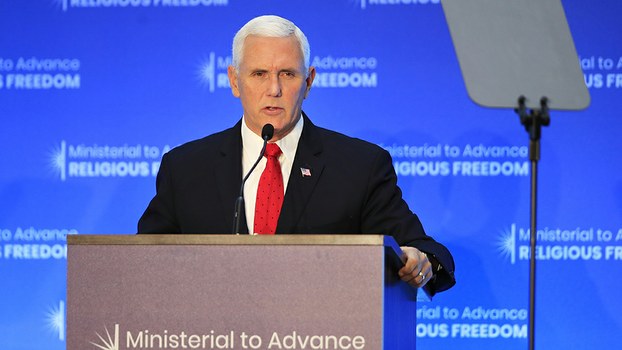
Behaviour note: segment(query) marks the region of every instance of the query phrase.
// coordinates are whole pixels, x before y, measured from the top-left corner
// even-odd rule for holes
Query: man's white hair
[[[299,44],[304,61],[305,75],[308,74],[310,63],[310,47],[307,39],[303,32],[292,22],[284,18],[273,15],[265,15],[254,18],[245,24],[236,34],[233,40],[232,55],[232,64],[238,73],[243,54],[245,41],[248,36],[253,35],[263,37],[275,37],[280,38],[294,36]]]

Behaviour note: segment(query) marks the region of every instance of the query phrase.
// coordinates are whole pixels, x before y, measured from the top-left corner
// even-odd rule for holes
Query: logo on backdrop
[[[79,89],[81,82],[79,70],[80,70],[80,60],[75,58],[52,58],[30,57],[20,57],[16,59],[6,58],[0,57],[0,90],[38,90],[61,89]]]
[[[472,177],[529,176],[528,147],[524,146],[484,145],[483,144],[458,146],[446,144],[431,144],[425,143],[421,145],[397,144],[387,145],[379,144],[390,153],[394,161],[394,167],[398,176],[461,176]]]
[[[440,0],[354,0],[356,4],[360,4],[361,9],[366,9],[367,7],[387,5],[425,5],[440,4]]]
[[[603,260],[608,261],[622,261],[622,228],[615,230],[610,230],[592,227],[560,228],[552,228],[546,227],[537,231],[536,259],[550,261],[570,261],[574,260],[593,261]],[[530,228],[519,228],[515,223],[501,232],[497,243],[497,247],[500,255],[512,264],[530,259]]]
[[[201,7],[228,6],[229,0],[52,0],[64,11],[76,8],[143,8],[154,7],[175,8],[186,7],[184,8]]]
[[[335,57],[330,55],[328,56],[314,56],[309,64],[316,67],[317,73],[313,85],[314,88],[375,88],[378,84],[378,76],[376,71],[378,64],[376,57]],[[218,89],[230,89],[230,85],[227,74],[227,68],[231,64],[232,60],[231,56],[226,56],[218,55],[212,50],[199,66],[199,76],[201,83],[207,87],[210,92],[214,92]]]
[[[46,314],[45,318],[48,329],[57,336],[59,341],[65,341],[65,303],[62,299],[57,305],[50,307]]]
[[[49,159],[52,170],[64,181],[74,178],[124,177],[134,178],[141,177],[151,177],[156,176],[159,169],[161,156],[171,149],[168,145],[161,147],[137,144],[133,145],[102,145],[70,144],[63,140],[51,153]]]
[[[202,84],[208,88],[211,93],[215,92],[217,88],[220,89],[230,89],[230,86],[227,73],[228,66],[231,65],[232,60],[231,56],[217,56],[215,52],[212,51],[205,60],[204,58],[199,68],[199,77]]]
[[[588,88],[593,89],[618,89],[622,88],[622,56],[617,57],[613,56],[590,56],[586,57],[580,57],[581,68],[583,69],[585,82]]]
[[[0,228],[0,259],[11,260],[57,260],[66,259],[67,255],[66,239],[67,235],[79,233],[74,229],[58,229],[36,228],[31,226],[26,228],[18,227],[14,230],[4,228]]]

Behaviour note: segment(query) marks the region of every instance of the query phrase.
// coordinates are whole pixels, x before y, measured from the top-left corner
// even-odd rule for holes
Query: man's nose
[[[279,75],[278,73],[276,74],[270,74],[269,89],[268,94],[271,96],[276,97],[280,97],[282,93],[281,80]]]

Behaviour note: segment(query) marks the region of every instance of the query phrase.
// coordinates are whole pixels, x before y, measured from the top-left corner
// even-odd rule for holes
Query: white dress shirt
[[[299,120],[291,132],[281,139],[275,142],[280,148],[282,153],[279,157],[279,161],[283,178],[284,191],[286,192],[289,178],[292,170],[293,162],[296,152],[299,140],[301,136],[304,122],[301,116]],[[254,235],[254,222],[256,199],[256,195],[260,178],[266,166],[266,158],[264,156],[246,182],[244,188],[245,214],[249,232]],[[263,143],[263,139],[251,131],[248,127],[243,117],[241,132],[243,150],[242,155],[242,176],[246,175],[259,156]]]

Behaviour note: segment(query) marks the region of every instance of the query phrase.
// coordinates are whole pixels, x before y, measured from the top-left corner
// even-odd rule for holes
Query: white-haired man
[[[260,16],[246,23],[234,37],[232,62],[228,74],[233,95],[241,100],[244,116],[234,127],[175,148],[163,157],[157,180],[157,192],[139,222],[138,233],[228,233],[233,225],[234,205],[243,175],[249,172],[263,146],[262,129],[266,124],[274,125],[274,134],[270,141],[268,153],[248,179],[244,188],[245,205],[242,215],[241,233],[284,234],[391,234],[402,247],[406,264],[399,272],[401,278],[416,287],[427,285],[432,293],[448,289],[455,283],[453,258],[445,247],[426,235],[418,218],[403,201],[389,153],[376,145],[315,126],[302,110],[302,105],[310,90],[315,76],[315,68],[309,65],[310,51],[307,39],[300,29],[291,22],[278,16]]]

